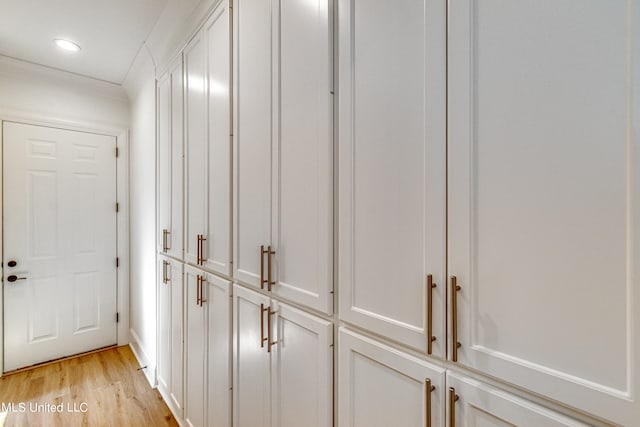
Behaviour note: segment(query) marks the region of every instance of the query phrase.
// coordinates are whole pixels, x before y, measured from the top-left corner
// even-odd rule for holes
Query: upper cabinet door
[[[271,137],[272,131],[271,110],[272,48],[271,2],[262,0],[237,0],[234,5],[234,76],[235,80],[234,153],[234,278],[246,284],[260,286],[261,274],[260,270],[261,244],[266,247],[270,244],[271,210]]]
[[[562,415],[475,380],[448,371],[446,380],[447,384],[447,417],[449,424],[458,427],[474,427],[478,426],[489,427],[587,427],[587,425],[574,419]],[[449,387],[454,389],[450,391]]]
[[[580,0],[544,1],[451,0],[449,27],[449,270],[461,288],[457,293],[459,362],[490,375],[619,424],[628,426],[640,424],[640,338],[640,157],[640,1],[585,2]]]
[[[230,34],[230,16],[226,0],[219,6],[205,26],[207,48],[208,114],[208,178],[206,239],[203,245],[204,268],[227,276],[231,276],[231,129]]]
[[[171,147],[170,152],[171,160],[170,189],[171,205],[170,209],[171,219],[171,227],[167,237],[168,255],[178,259],[183,259],[184,255],[183,245],[184,207],[184,179],[183,174],[184,140],[183,117],[183,102],[184,94],[182,57],[181,55],[170,70],[171,112]]]
[[[167,253],[168,249],[167,239],[171,228],[171,133],[171,76],[169,72],[165,76],[158,81],[157,94],[157,160],[158,164],[157,173],[157,198],[158,220],[156,241],[158,252]]]
[[[185,258],[188,263],[195,264],[200,264],[203,252],[199,237],[206,235],[206,222],[205,218],[208,197],[207,186],[207,122],[206,71],[207,67],[206,58],[206,41],[200,32],[184,50],[185,78],[185,104],[186,170],[186,216],[185,239],[186,251]]]
[[[384,427],[388,426],[421,427],[428,425],[436,427],[444,427],[444,409],[445,385],[444,370],[404,353],[370,339],[341,328],[339,338],[339,427]]]
[[[279,43],[277,78],[273,81],[274,91],[277,95],[273,106],[274,130],[273,176],[273,217],[274,281],[273,292],[283,297],[327,313],[332,312],[333,194],[333,148],[332,117],[333,113],[332,74],[331,0],[283,0],[273,4],[276,9],[273,14],[278,31]]]
[[[445,218],[446,208],[445,185],[445,46],[446,2],[433,0],[352,0],[339,3],[339,210],[339,250],[340,318],[421,350],[427,350],[429,321],[433,322],[433,355],[444,356],[445,329]],[[432,313],[429,317],[429,291],[432,291]],[[427,289],[429,274],[436,288]]]

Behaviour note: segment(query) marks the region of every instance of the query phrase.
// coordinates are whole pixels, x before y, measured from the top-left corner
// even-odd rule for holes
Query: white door
[[[271,416],[271,381],[270,358],[268,338],[274,339],[275,325],[274,315],[270,313],[270,298],[234,284],[233,291],[233,373],[234,377],[233,386],[233,427],[269,427]],[[271,334],[268,330],[269,319],[271,315]]]
[[[201,239],[206,233],[206,226],[205,215],[207,207],[207,130],[206,63],[206,54],[205,41],[200,32],[184,50],[185,86],[185,137],[186,141],[185,184],[186,223],[185,230],[185,260],[189,263],[195,265],[203,265],[202,249],[204,244]]]
[[[271,111],[272,107],[271,86],[272,45],[271,2],[260,0],[237,0],[234,4],[234,44],[235,48],[234,63],[235,94],[234,141],[234,278],[246,284],[260,287],[260,275],[261,245],[268,247],[271,240],[271,151],[272,130]]]
[[[116,178],[115,137],[14,123],[3,122],[4,258],[4,371],[9,371],[29,365],[110,345],[116,344]]]
[[[207,307],[206,300],[207,285],[205,273],[186,265],[184,274],[185,284],[185,302],[186,314],[184,334],[185,339],[185,422],[192,427],[205,427],[206,357],[206,311]]]
[[[446,399],[448,425],[458,427],[514,427],[587,427],[588,425],[515,396],[511,394],[458,374],[447,371],[446,382],[447,382]]]
[[[281,303],[275,307],[277,322],[274,341],[278,342],[272,349],[272,425],[282,427],[333,427],[333,328],[332,323]]]
[[[168,258],[160,257],[158,261],[158,347],[157,366],[158,386],[161,392],[177,414],[182,414],[183,408],[183,326],[184,320],[183,316],[184,310],[183,287],[183,263]]]
[[[208,331],[207,374],[206,378],[207,384],[207,426],[212,427],[230,427],[232,410],[231,403],[232,372],[231,321],[231,282],[210,274],[206,277],[208,289],[206,296],[208,307]]]
[[[273,211],[274,281],[273,292],[283,297],[327,313],[332,313],[333,195],[333,145],[332,119],[333,115],[332,84],[332,39],[329,0],[287,0],[273,3],[277,9],[273,14],[279,35],[278,78],[273,80],[274,90],[278,95],[274,112],[274,128],[276,132],[273,157]]]
[[[445,82],[446,2],[437,0],[355,0],[339,2],[339,68],[340,86],[339,109],[339,246],[340,318],[423,351],[432,343],[431,353],[443,357],[445,353],[445,218],[446,208],[445,185]],[[429,274],[436,287],[429,289]],[[430,294],[433,309],[429,312]]]
[[[395,349],[342,328],[339,335],[339,426],[344,427],[386,427],[390,426],[419,427],[428,425],[429,419],[433,427],[444,427],[445,370],[435,366]]]
[[[640,291],[640,141],[637,131],[640,127],[640,1],[602,2],[567,1],[486,1],[454,0],[449,2],[449,229],[449,271],[457,280],[459,363],[621,425],[640,425]]]
[[[204,32],[206,36],[208,69],[208,169],[207,216],[206,221],[207,239],[204,243],[205,268],[226,276],[231,275],[231,124],[230,75],[231,71],[230,56],[230,16],[226,0],[219,6],[205,26]]]

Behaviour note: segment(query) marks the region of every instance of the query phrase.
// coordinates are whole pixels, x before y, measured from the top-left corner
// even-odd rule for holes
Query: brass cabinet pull
[[[202,234],[198,234],[197,237],[198,242],[197,243],[197,264],[200,265],[204,265],[204,249],[203,242],[207,240]]]
[[[268,250],[265,250],[265,246],[261,244],[260,251],[260,285],[261,289],[264,289],[264,285],[267,281],[265,280],[264,269],[264,255],[268,253]]]
[[[433,334],[433,289],[438,286],[433,282],[433,277],[430,273],[427,277],[427,307],[428,311],[427,340],[427,354],[432,354],[433,341],[436,341],[436,337]]]
[[[168,243],[168,236],[169,232],[167,229],[163,229],[163,246],[162,250],[165,254],[167,252],[169,248]]]
[[[457,276],[451,276],[451,296],[452,318],[452,361],[457,363],[458,359],[458,350],[461,344],[458,340],[458,336],[457,309],[457,293],[462,289],[457,283]]]
[[[432,385],[430,379],[425,379],[426,393],[426,403],[425,401],[426,409],[426,427],[431,427],[432,425],[431,415],[432,413],[431,395],[436,387]]]
[[[455,393],[455,388],[453,387],[449,387],[449,409],[450,407],[449,416],[449,427],[455,427],[456,418],[455,411],[455,402],[459,400],[459,396]]]
[[[170,281],[168,277],[168,271],[169,263],[165,260],[163,260],[163,283],[166,284]]]
[[[267,283],[268,291],[271,292],[272,288],[271,290],[272,285],[275,285],[275,281],[272,280],[272,255],[275,255],[276,252],[274,250],[273,251],[271,246],[268,246],[267,253],[268,258],[267,259]]]
[[[199,275],[197,275],[196,294],[196,304],[199,305],[200,305],[201,298],[200,294],[201,290],[200,284],[201,286],[201,276]]]
[[[208,300],[204,298],[204,284],[207,283],[208,283],[205,275],[201,276],[200,287],[200,306],[202,307],[206,301]]]
[[[268,341],[268,337],[264,337],[264,314],[266,310],[267,312],[267,308],[265,308],[264,304],[261,303],[260,307],[260,321],[261,337],[261,341],[260,345],[262,349],[264,346],[265,341]]]
[[[201,235],[199,234],[197,234],[197,264],[200,265],[201,259]]]
[[[272,332],[271,317],[271,316],[277,312],[273,311],[272,310],[270,306],[266,309],[268,310],[267,323],[267,350],[270,354],[271,350],[271,347],[276,344],[277,344],[277,341],[272,341],[271,332]]]

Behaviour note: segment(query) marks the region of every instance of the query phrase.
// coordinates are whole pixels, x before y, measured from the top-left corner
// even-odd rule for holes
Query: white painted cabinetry
[[[158,187],[158,198],[157,202],[158,210],[157,240],[158,252],[181,260],[183,256],[183,154],[184,147],[183,140],[183,80],[182,57],[180,56],[158,82],[157,98],[158,134],[158,171],[157,175]]]
[[[158,341],[157,374],[158,389],[177,416],[181,418],[183,410],[183,350],[183,264],[170,258],[158,257],[158,284],[157,288],[158,300]]]
[[[327,313],[332,311],[332,240],[333,132],[331,4],[330,0],[296,0],[272,3],[253,0],[238,0],[235,5],[235,91],[236,99],[234,160],[234,237],[235,257],[234,278],[244,284],[269,290],[282,297]]]
[[[184,418],[187,425],[194,427],[201,427],[206,425],[205,409],[206,395],[206,356],[207,338],[206,333],[207,305],[203,298],[203,290],[206,280],[205,273],[190,266],[185,266],[185,305],[186,309],[185,322],[185,405]]]
[[[234,284],[233,311],[234,426],[245,427],[258,427],[262,426],[285,427],[305,426],[312,427],[330,427],[333,422],[333,346],[331,322],[321,319],[283,303],[279,303],[263,295]]]

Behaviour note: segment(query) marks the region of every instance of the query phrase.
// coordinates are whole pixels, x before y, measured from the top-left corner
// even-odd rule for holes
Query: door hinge
[[[115,205],[116,209],[116,212],[119,212],[119,204],[117,201]]]
[[[116,267],[119,267],[119,257],[117,257],[116,260]]]
[[[116,158],[119,157],[119,149],[117,146],[115,149],[115,154]]]
[[[119,312],[117,312],[116,315],[116,323],[119,323]]]

